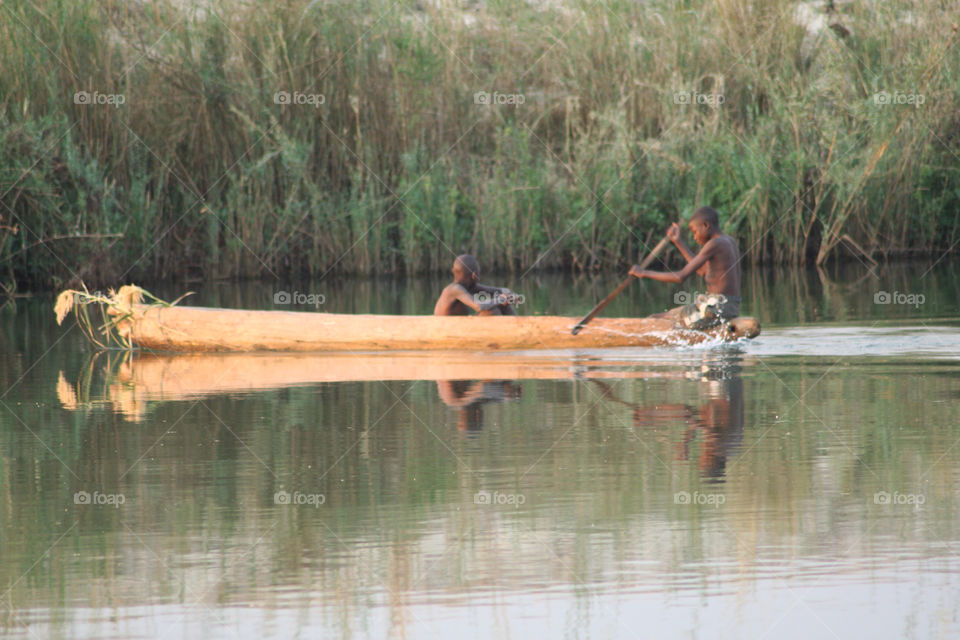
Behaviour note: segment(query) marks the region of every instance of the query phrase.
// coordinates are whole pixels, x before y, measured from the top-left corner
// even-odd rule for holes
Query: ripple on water
[[[960,360],[960,328],[946,325],[921,324],[905,326],[806,326],[766,329],[762,335],[748,344],[745,348],[750,355],[761,356],[787,355],[804,356],[914,356],[935,359]]]

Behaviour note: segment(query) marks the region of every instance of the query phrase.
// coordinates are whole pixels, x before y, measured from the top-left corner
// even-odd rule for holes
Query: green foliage
[[[798,4],[780,0],[758,8],[743,2],[469,3],[308,2],[242,4],[213,0],[199,8],[173,3],[65,2],[46,7],[16,0],[0,8],[0,280],[31,286],[170,276],[213,277],[446,270],[454,253],[476,252],[487,270],[621,266],[645,251],[668,223],[707,203],[718,208],[752,261],[799,263],[830,258],[844,233],[885,252],[944,251],[960,238],[955,214],[960,188],[955,156],[960,72],[950,17],[933,3],[893,2],[876,8],[845,4],[828,16],[811,4],[807,15],[836,26],[818,29],[800,24]],[[124,98],[123,104],[76,103],[77,92]],[[876,95],[923,96],[923,104],[878,104]],[[520,102],[477,105],[481,92]]]

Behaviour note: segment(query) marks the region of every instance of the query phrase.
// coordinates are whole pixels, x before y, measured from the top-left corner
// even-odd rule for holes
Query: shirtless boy
[[[479,284],[480,267],[476,259],[471,255],[465,254],[456,258],[452,270],[455,281],[445,287],[435,305],[434,315],[468,315],[471,309],[481,315],[517,315],[509,301],[515,296],[509,289],[489,286]]]
[[[703,246],[695,256],[681,237],[679,224],[674,223],[666,233],[689,263],[679,271],[669,272],[642,270],[636,264],[629,273],[638,278],[648,278],[662,282],[680,284],[695,272],[704,277],[708,294],[694,303],[674,308],[657,316],[672,318],[686,328],[704,329],[716,326],[739,315],[741,298],[740,289],[739,251],[735,240],[720,229],[718,213],[710,207],[701,207],[690,218],[688,226],[697,244]]]

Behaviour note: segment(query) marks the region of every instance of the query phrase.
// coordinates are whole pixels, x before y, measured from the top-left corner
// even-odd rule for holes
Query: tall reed
[[[5,287],[176,277],[200,278],[446,270],[454,253],[475,251],[487,269],[594,268],[631,262],[673,220],[708,202],[718,209],[751,261],[804,263],[843,255],[842,234],[879,253],[943,252],[960,240],[956,211],[960,201],[958,93],[960,79],[951,17],[934,2],[840,3],[832,13],[816,4],[685,1],[525,3],[521,2],[246,2],[211,0],[195,7],[165,0],[147,3],[69,1],[51,5],[15,0],[0,4],[0,280]]]

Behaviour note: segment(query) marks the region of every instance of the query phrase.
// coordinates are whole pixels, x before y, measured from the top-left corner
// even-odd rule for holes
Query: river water
[[[806,638],[950,638],[960,636],[960,282],[955,263],[941,262],[930,272],[924,264],[798,272],[753,269],[745,274],[744,312],[761,318],[765,332],[753,342],[726,346],[479,354],[168,356],[94,352],[75,328],[54,325],[51,294],[18,301],[0,310],[0,635],[18,638]],[[200,285],[185,304],[272,309],[277,291],[313,295],[320,311],[428,313],[440,279]],[[580,315],[617,283],[616,277],[500,278],[524,297],[520,312]],[[673,305],[674,288],[636,282],[606,315],[644,315]],[[156,294],[175,298],[186,286],[155,286]]]

